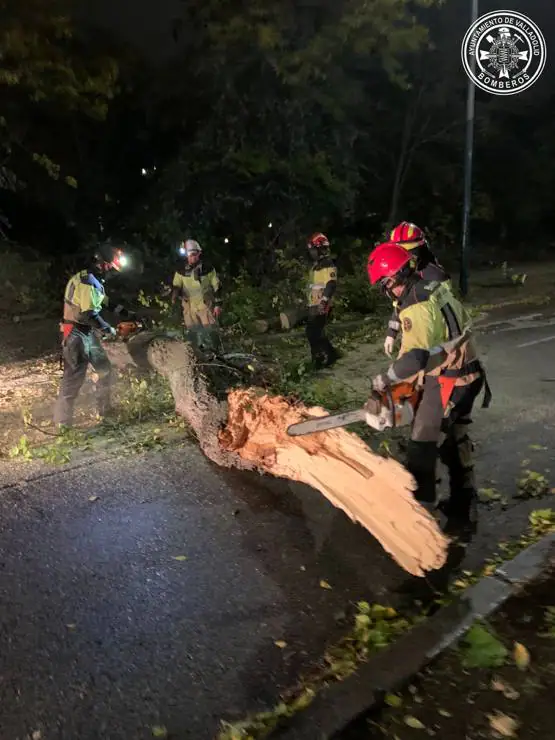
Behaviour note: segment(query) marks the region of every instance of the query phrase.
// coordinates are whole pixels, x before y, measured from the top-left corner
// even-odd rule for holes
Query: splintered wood
[[[261,396],[250,390],[234,390],[228,395],[228,419],[226,427],[219,435],[220,443],[225,450],[236,453],[244,460],[254,464],[257,468],[275,476],[303,482],[320,491],[329,501],[367,529],[400,566],[413,575],[422,576],[428,571],[440,568],[446,561],[449,540],[440,530],[435,519],[415,501],[412,492],[414,485],[411,475],[394,459],[386,459],[373,453],[359,437],[341,428],[304,436],[289,437],[286,432],[287,427],[308,417],[327,415],[324,409],[293,405],[282,397]]]
[[[428,571],[440,568],[446,562],[448,542],[436,522],[412,497],[413,479],[398,462],[375,455],[360,438],[344,429],[336,429],[300,437],[289,437],[286,432],[288,426],[311,416],[322,416],[328,412],[320,408],[307,408],[283,398],[265,395],[252,388],[224,391],[227,401],[218,401],[215,379],[208,377],[208,369],[199,364],[190,345],[173,338],[145,333],[129,343],[117,345],[110,353],[112,362],[119,367],[153,369],[168,379],[175,402],[176,413],[184,417],[194,432],[205,455],[218,465],[262,472],[275,476],[305,483],[320,491],[329,501],[367,529],[402,568],[414,575],[423,576]]]

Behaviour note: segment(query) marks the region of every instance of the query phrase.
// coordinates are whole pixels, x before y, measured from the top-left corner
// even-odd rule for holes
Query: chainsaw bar
[[[291,425],[286,429],[289,436],[299,436],[341,427],[357,422],[365,422],[367,415],[367,411],[363,409],[358,409],[348,412],[337,414],[314,418],[298,423]]]

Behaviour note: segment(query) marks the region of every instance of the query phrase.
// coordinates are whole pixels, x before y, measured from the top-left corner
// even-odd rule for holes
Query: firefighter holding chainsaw
[[[477,493],[473,469],[473,448],[468,432],[473,405],[481,390],[485,387],[483,408],[489,405],[491,394],[468,327],[468,316],[462,304],[456,299],[445,281],[426,279],[418,270],[417,261],[405,247],[392,242],[377,247],[369,256],[368,269],[370,284],[379,286],[397,304],[402,336],[399,356],[384,373],[373,379],[373,390],[382,393],[402,382],[413,383],[420,391],[407,452],[407,468],[416,480],[415,498],[430,510],[436,508],[436,464],[438,456],[449,470],[450,494],[442,510],[447,517],[447,532],[472,524],[475,518]]]
[[[310,238],[307,245],[310,259],[312,260],[308,283],[308,318],[306,328],[306,335],[310,347],[312,362],[316,368],[329,367],[337,361],[339,354],[325,334],[325,329],[331,310],[333,298],[337,288],[337,268],[330,254],[330,243],[327,237],[322,233],[315,233]]]
[[[62,336],[62,353],[63,375],[54,411],[54,420],[57,425],[70,427],[72,423],[74,404],[85,379],[89,363],[93,368],[97,376],[95,389],[97,412],[100,416],[104,416],[109,412],[111,404],[111,365],[99,339],[116,336],[116,330],[102,317],[101,312],[108,304],[108,298],[105,291],[103,277],[113,270],[120,271],[125,263],[125,255],[118,249],[105,245],[96,250],[89,268],[80,271],[71,277],[66,286],[64,296],[63,319],[60,325]],[[117,306],[114,313],[120,317],[130,316],[129,312],[121,306]]]
[[[416,261],[416,269],[424,279],[442,282],[446,282],[450,288],[450,276],[439,263],[432,251],[424,231],[414,224],[404,220],[390,232],[389,241],[396,243],[408,250]],[[393,312],[388,325],[388,329],[384,343],[384,350],[388,358],[392,356],[395,342],[401,328],[398,316],[397,301],[393,302]]]
[[[179,245],[179,254],[186,261],[174,274],[171,300],[174,305],[181,300],[184,325],[195,341],[202,343],[203,339],[210,345],[214,345],[217,322],[221,314],[220,295],[221,284],[216,269],[203,259],[203,252],[199,242],[189,239]]]

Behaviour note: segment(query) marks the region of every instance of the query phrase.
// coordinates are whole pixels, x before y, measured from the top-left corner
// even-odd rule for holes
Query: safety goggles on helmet
[[[404,247],[405,249],[410,250],[423,246],[427,243],[426,235],[422,229],[411,222],[403,221],[394,228],[390,233],[390,241],[397,243]]]
[[[392,296],[393,287],[406,283],[415,270],[414,261],[410,253],[401,245],[391,242],[387,242],[377,246],[369,255],[367,268],[370,285],[378,285],[385,294]]]
[[[202,249],[200,245],[196,240],[188,239],[180,244],[178,247],[178,252],[181,256],[185,257],[190,255],[202,253]]]

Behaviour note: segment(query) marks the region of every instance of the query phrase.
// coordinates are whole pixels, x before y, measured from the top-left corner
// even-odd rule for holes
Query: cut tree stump
[[[146,367],[159,373],[168,380],[175,402],[176,413],[184,417],[194,432],[204,453],[218,465],[250,470],[304,483],[320,491],[330,502],[368,530],[401,567],[415,576],[424,576],[428,571],[441,568],[446,562],[449,540],[441,531],[436,521],[413,497],[414,482],[410,474],[395,460],[375,454],[358,436],[341,428],[304,436],[288,437],[287,427],[306,418],[327,414],[323,408],[309,408],[283,397],[271,396],[256,388],[234,388],[225,394],[226,400],[222,401],[218,366],[201,365],[189,344],[174,338],[151,335],[145,333],[126,343],[119,343],[107,348],[112,362],[119,367]]]
[[[289,330],[297,326],[307,319],[308,315],[308,309],[304,306],[292,308],[280,313],[280,318],[281,328],[284,330]]]
[[[253,333],[261,334],[280,329],[281,327],[280,319],[277,317],[271,317],[271,318],[255,320],[252,324],[252,329]]]

